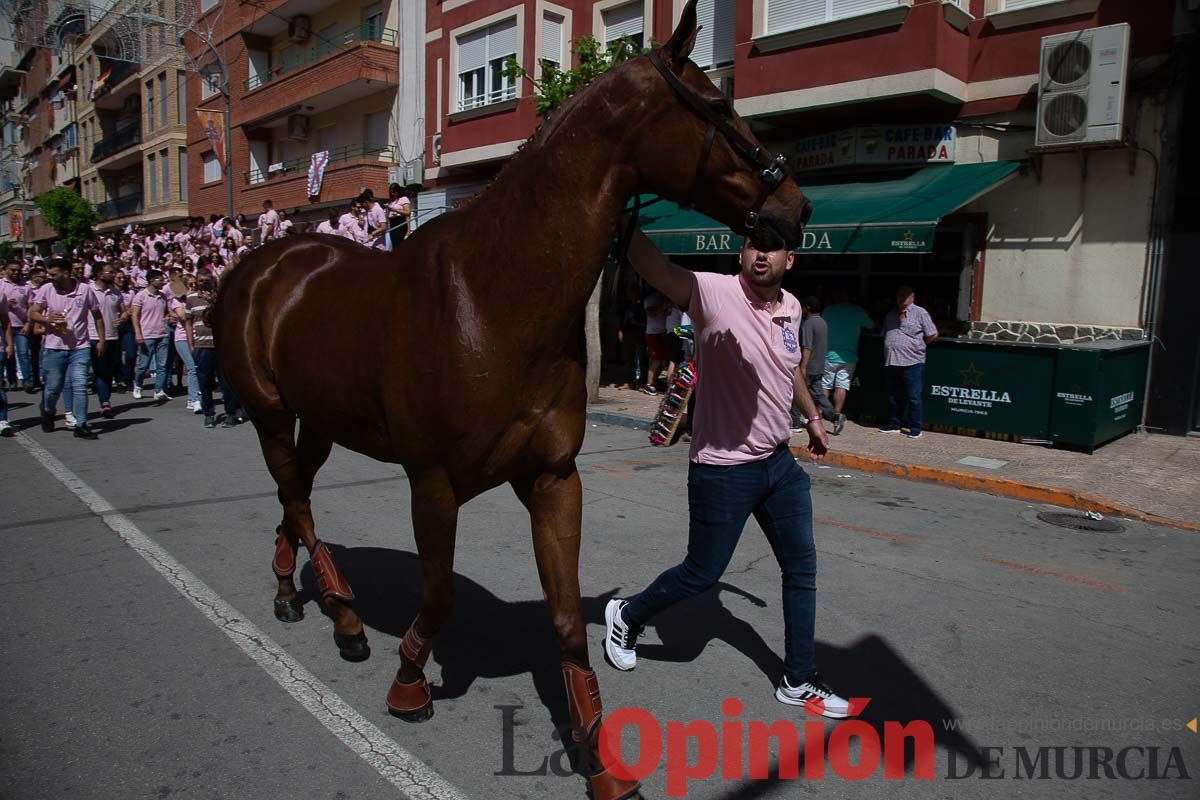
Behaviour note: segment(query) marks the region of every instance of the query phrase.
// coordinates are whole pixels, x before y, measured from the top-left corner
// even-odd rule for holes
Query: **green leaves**
[[[528,80],[534,87],[535,106],[539,116],[546,118],[582,87],[613,66],[638,57],[650,49],[637,46],[636,42],[627,36],[612,41],[607,49],[603,49],[598,41],[589,35],[573,40],[571,51],[577,64],[573,69],[562,70],[552,62],[543,60],[541,75],[536,80],[511,56],[505,64],[503,74],[508,78]],[[652,39],[651,47],[657,46]]]
[[[69,249],[93,238],[93,227],[100,222],[100,216],[94,206],[73,190],[63,187],[58,187],[37,197],[35,203],[47,223],[58,233],[60,242]]]

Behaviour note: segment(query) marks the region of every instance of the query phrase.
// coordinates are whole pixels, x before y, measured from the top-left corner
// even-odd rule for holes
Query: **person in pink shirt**
[[[339,235],[339,214],[336,208],[330,208],[328,211],[328,219],[321,222],[317,225],[316,232],[331,235]]]
[[[70,382],[72,408],[67,410],[73,415],[75,437],[95,440],[96,434],[87,426],[87,409],[88,405],[87,378],[91,355],[87,318],[93,316],[99,335],[98,350],[102,355],[106,345],[103,316],[94,292],[71,277],[71,265],[63,258],[50,259],[47,266],[48,280],[34,294],[29,307],[29,319],[45,324],[41,358],[45,384],[42,405],[42,429],[46,432],[53,432],[58,400],[66,382]]]
[[[387,249],[387,217],[383,208],[375,199],[372,192],[368,189],[361,194],[359,198],[360,205],[364,210],[364,216],[365,226],[367,230],[368,244],[375,249]]]
[[[358,203],[354,201],[348,211],[339,217],[339,234],[346,238],[364,245],[369,241],[368,232],[365,226],[362,210]]]
[[[259,241],[260,245],[264,244],[274,238],[278,231],[279,216],[273,208],[273,203],[269,199],[263,201],[263,211],[258,220],[258,225],[260,236]]]
[[[11,383],[21,380],[28,392],[38,383],[32,373],[30,355],[30,346],[27,328],[27,309],[32,290],[22,279],[22,267],[19,261],[10,261],[4,268],[4,277],[0,282],[0,297],[6,301],[8,322],[13,339],[15,355],[7,364],[8,376]]]
[[[200,394],[197,379],[196,365],[189,345],[187,327],[186,304],[183,299],[172,296],[169,301],[168,312],[175,319],[174,336],[174,346],[178,357],[186,372],[188,399],[186,410],[200,414]]]
[[[412,210],[410,201],[399,183],[390,183],[389,188],[389,198],[385,208],[387,216],[387,222],[389,230],[389,237],[390,249],[394,249],[407,237],[409,220]]]
[[[124,304],[121,292],[114,284],[115,270],[112,265],[106,264],[95,267],[91,287],[96,296],[104,322],[105,345],[103,349],[99,348],[100,332],[92,319],[88,319],[89,337],[91,344],[92,368],[94,379],[94,387],[100,406],[100,414],[107,419],[112,417],[111,397],[114,381],[120,370],[121,350],[118,339],[118,328]]]
[[[774,694],[780,703],[806,707],[829,718],[844,718],[858,713],[827,685],[814,666],[816,559],[809,478],[789,450],[790,412],[794,400],[806,417],[811,457],[819,460],[828,450],[828,438],[800,368],[802,357],[800,342],[801,303],[782,289],[782,280],[795,261],[790,246],[775,234],[762,233],[763,241],[745,240],[739,255],[740,273],[734,276],[692,272],[671,263],[639,231],[632,239],[629,262],[648,282],[690,316],[696,337],[698,390],[688,476],[690,524],[686,558],[628,600],[613,598],[606,608],[605,654],[612,665],[623,672],[636,666],[636,640],[644,625],[664,610],[715,585],[726,570],[747,520],[753,514],[766,534],[782,571],[785,649],[784,674]]]
[[[2,350],[4,359],[12,359],[14,352],[13,340],[11,330],[8,302],[4,295],[0,293],[0,334],[3,338],[3,345]],[[4,381],[0,380],[0,436],[7,437],[13,436],[12,427],[7,418],[8,406],[6,385]]]
[[[166,322],[168,299],[162,292],[163,274],[157,270],[148,270],[147,275],[147,287],[134,296],[130,309],[138,355],[134,374],[132,394],[135,399],[142,399],[142,383],[150,368],[151,360],[156,366],[154,400],[165,401],[170,399],[165,390],[169,376],[167,355],[169,346],[168,332]]]

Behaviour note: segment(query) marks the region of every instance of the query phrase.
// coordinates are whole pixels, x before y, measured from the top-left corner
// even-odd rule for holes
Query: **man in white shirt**
[[[328,211],[328,219],[319,223],[316,229],[316,233],[321,233],[333,235],[339,235],[339,215],[336,208],[330,208]]]
[[[279,220],[276,227],[275,238],[282,238],[290,233],[293,225],[292,221],[288,219],[285,211],[281,210],[278,213]]]
[[[260,235],[260,245],[269,241],[275,237],[278,229],[279,219],[278,213],[273,208],[273,202],[268,199],[263,201],[263,211],[258,220],[258,224]]]

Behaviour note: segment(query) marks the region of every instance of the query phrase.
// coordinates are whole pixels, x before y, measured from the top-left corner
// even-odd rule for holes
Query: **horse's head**
[[[696,0],[689,0],[675,31],[665,45],[630,63],[627,74],[646,99],[646,127],[638,131],[635,160],[643,187],[688,207],[692,206],[762,244],[797,246],[813,206],[793,180],[783,159],[766,152],[746,123],[734,111],[731,103],[689,58],[697,36]]]

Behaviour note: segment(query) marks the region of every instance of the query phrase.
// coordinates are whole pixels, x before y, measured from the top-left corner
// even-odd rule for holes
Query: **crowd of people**
[[[0,375],[0,437],[14,432],[7,418],[9,389],[39,395],[43,431],[54,431],[60,397],[65,427],[82,439],[98,438],[88,421],[89,393],[94,393],[102,418],[113,417],[112,394],[129,392],[133,399],[142,399],[149,390],[158,403],[186,393],[186,411],[203,416],[205,428],[218,426],[213,386],[220,386],[225,413],[221,425],[233,428],[246,417],[218,370],[206,313],[221,280],[252,248],[310,227],[296,224],[267,200],[254,230],[241,217],[193,217],[180,230],[132,224],[119,233],[104,234],[58,257],[13,259],[4,264],[0,288],[0,334],[3,338],[3,369]],[[330,211],[330,220],[315,227],[316,232],[341,236],[371,247],[389,250],[407,235],[411,204],[402,186],[391,184],[387,201],[377,201],[372,191],[366,190],[346,208]]]

